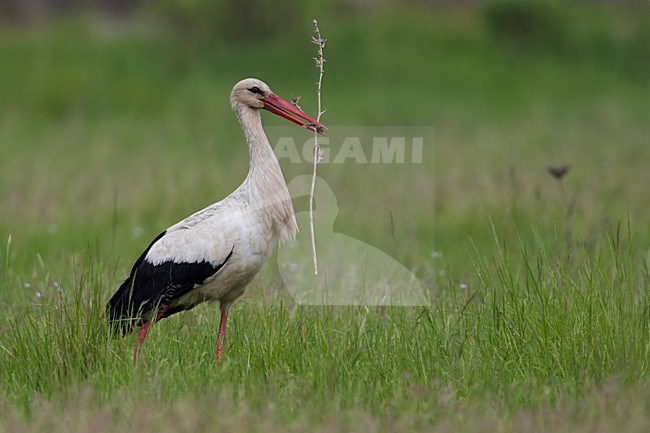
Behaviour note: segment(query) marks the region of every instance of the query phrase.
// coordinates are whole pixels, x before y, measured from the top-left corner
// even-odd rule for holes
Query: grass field
[[[584,7],[563,10],[564,21],[544,33],[512,37],[489,10],[477,8],[385,8],[320,14],[321,29],[327,39],[323,121],[334,131],[337,127],[434,126],[436,142],[424,149],[422,164],[322,164],[318,171],[335,192],[340,210],[334,229],[383,250],[416,273],[430,296],[430,306],[413,308],[309,307],[295,305],[285,291],[273,257],[231,311],[223,367],[214,361],[218,308],[207,304],[153,326],[136,369],[131,364],[133,336],[118,340],[109,333],[103,307],[150,239],[176,221],[231,192],[244,178],[249,163],[244,140],[226,99],[234,82],[251,75],[263,79],[280,95],[300,94],[303,110],[315,113],[314,47],[309,42],[310,22],[267,40],[188,39],[144,15],[121,21],[91,16],[61,17],[33,28],[0,29],[0,307],[0,432],[81,431],[473,431],[644,431],[650,420],[650,193],[650,145],[650,52],[650,8]],[[287,179],[311,172],[311,164],[280,161]],[[560,182],[547,173],[547,167],[570,164],[568,175]],[[264,125],[285,125],[266,116]]]

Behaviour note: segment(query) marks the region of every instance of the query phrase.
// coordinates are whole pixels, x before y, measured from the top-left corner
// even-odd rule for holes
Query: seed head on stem
[[[316,275],[318,275],[318,264],[315,239],[313,212],[314,206],[314,193],[317,174],[317,166],[322,158],[322,151],[318,142],[318,133],[323,131],[318,127],[314,129],[314,138],[313,169],[309,203],[309,214],[314,273]],[[321,100],[322,80],[324,73],[324,65],[326,61],[323,55],[323,51],[327,39],[323,39],[320,32],[317,19],[313,19],[314,29],[314,35],[311,42],[317,46],[317,56],[314,58],[315,64],[319,71],[319,76],[317,84],[317,98],[318,106],[317,121],[320,121],[321,117],[324,112],[322,109]]]

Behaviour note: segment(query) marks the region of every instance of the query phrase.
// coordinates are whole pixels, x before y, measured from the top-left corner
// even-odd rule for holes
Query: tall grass
[[[474,252],[476,274],[460,286],[455,281],[443,282],[432,292],[432,305],[421,308],[300,307],[280,302],[243,302],[235,306],[228,332],[225,366],[218,367],[212,353],[216,332],[216,309],[209,305],[156,324],[143,350],[144,362],[135,369],[130,366],[132,337],[121,340],[111,335],[103,313],[107,271],[99,272],[91,260],[84,262],[70,287],[62,292],[51,290],[36,301],[13,302],[1,322],[3,400],[30,412],[35,398],[46,399],[69,396],[89,387],[97,392],[101,401],[156,399],[168,401],[218,392],[259,409],[271,401],[282,402],[282,414],[319,413],[319,407],[327,406],[342,410],[360,408],[377,417],[387,413],[425,415],[445,396],[463,401],[498,401],[512,413],[522,409],[556,404],[568,395],[578,398],[612,378],[624,383],[635,383],[647,374],[650,345],[648,315],[648,278],[635,256],[631,234],[624,236],[616,231],[591,254],[578,250],[572,263],[565,260],[559,239],[556,245],[546,245],[538,236],[506,246],[495,236],[496,246]]]

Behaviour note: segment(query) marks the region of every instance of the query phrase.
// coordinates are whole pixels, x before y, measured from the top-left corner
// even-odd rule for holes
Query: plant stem
[[[311,186],[310,190],[309,211],[310,229],[311,237],[314,274],[318,276],[318,263],[315,238],[314,221],[313,214],[315,185],[317,174],[317,167],[321,154],[321,150],[318,141],[318,128],[314,128],[314,140],[313,169]],[[315,37],[312,37],[312,43],[317,44],[317,57],[315,58],[316,66],[319,70],[319,78],[317,84],[317,98],[318,106],[317,121],[319,121],[323,112],[321,108],[321,98],[322,80],[324,72],[324,64],[325,60],[323,56],[323,50],[326,40],[322,39],[318,25],[317,19],[313,20],[315,28]]]

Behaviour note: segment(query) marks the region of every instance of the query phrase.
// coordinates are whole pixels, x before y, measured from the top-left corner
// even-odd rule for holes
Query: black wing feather
[[[153,245],[167,233],[163,232],[150,244],[136,261],[129,275],[110,300],[107,307],[111,323],[116,324],[123,334],[127,332],[140,323],[155,309],[163,305],[167,305],[171,301],[184,295],[213,275],[221,269],[232,255],[232,250],[222,264],[214,265],[205,261],[190,263],[179,263],[168,261],[155,265],[147,261],[145,257]],[[172,310],[168,310],[164,316],[165,317],[183,310],[182,305]]]

